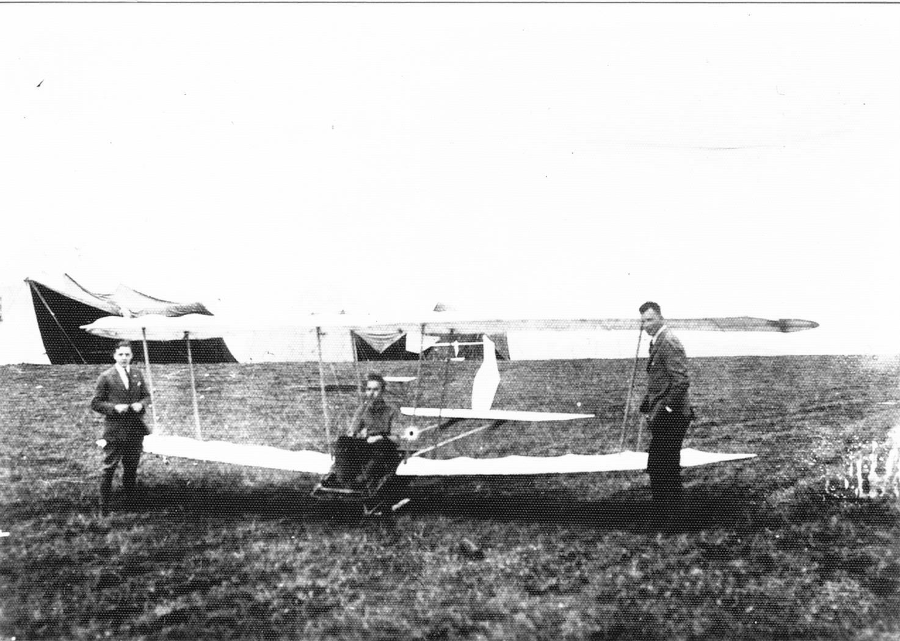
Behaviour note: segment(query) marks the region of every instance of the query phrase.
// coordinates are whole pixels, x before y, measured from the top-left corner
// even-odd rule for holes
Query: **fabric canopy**
[[[30,279],[25,280],[30,284],[37,285],[84,304],[114,315],[127,316],[138,316],[150,314],[174,317],[190,314],[210,314],[209,310],[200,302],[180,303],[157,298],[144,294],[125,285],[120,284],[114,292],[108,294],[93,292],[84,287],[66,273],[62,278],[43,282]]]
[[[182,304],[149,296],[121,284],[112,294],[98,294],[83,287],[69,276],[41,281],[26,279],[31,296],[36,320],[48,359],[54,364],[78,363],[83,364],[108,364],[118,336],[85,333],[80,328],[107,317],[127,320],[132,317],[168,318],[172,320],[185,316],[212,316],[206,307],[199,302]],[[222,338],[213,337],[206,340],[199,340],[192,346],[195,361],[201,363],[236,362]],[[184,341],[160,340],[148,340],[149,357],[156,363],[183,363],[188,360]],[[135,353],[135,360],[142,361],[144,353]],[[177,336],[183,339],[183,332]]]

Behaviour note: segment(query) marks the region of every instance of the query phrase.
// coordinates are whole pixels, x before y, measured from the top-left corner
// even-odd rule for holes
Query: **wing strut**
[[[190,342],[190,332],[186,331],[184,333],[184,337],[186,341],[188,361],[191,381],[192,392],[193,410],[195,421],[196,435],[198,440],[202,440],[202,436],[196,388],[195,379]]]
[[[412,454],[413,457],[417,457],[450,443],[489,428],[499,426],[507,421],[501,419],[499,420],[495,420],[473,429],[456,436],[440,442],[430,447],[419,450]]]
[[[156,409],[154,401],[154,396],[155,392],[153,384],[147,340],[146,335],[146,328],[142,328],[142,339],[145,362],[145,369],[147,376],[150,389],[151,406],[153,421],[154,433],[158,433],[158,422]]]
[[[440,403],[439,404],[438,423],[439,431],[434,433],[437,436],[443,427],[447,427],[450,423],[446,423],[442,426],[440,423],[445,406],[446,394],[446,388],[449,378],[450,356],[449,350],[446,354],[444,366],[444,373],[441,391]],[[426,451],[430,451],[438,447],[439,447],[439,444],[425,450]]]
[[[639,425],[636,448],[639,452],[641,447],[642,434],[643,428],[646,420],[642,416]]]
[[[425,323],[420,325],[420,342],[419,357],[417,367],[416,387],[415,391],[413,407],[417,409],[420,394],[421,380],[421,374],[424,351]]]
[[[357,348],[357,337],[355,333],[351,331],[350,334],[354,367],[354,371],[356,378],[356,385],[358,397],[362,401],[364,394],[364,386],[361,377],[359,366],[359,360]]]
[[[322,334],[321,327],[317,325],[316,330],[318,354],[319,370],[320,386],[327,443],[326,443],[328,454],[332,455],[331,447],[330,424],[325,384],[323,360],[321,338]]]
[[[638,364],[641,341],[643,330],[643,320],[639,329],[639,333],[631,377],[629,388],[626,398],[625,407],[622,425],[622,433],[620,443],[619,451],[623,451],[626,431],[631,405],[631,400],[635,383],[636,375]]]

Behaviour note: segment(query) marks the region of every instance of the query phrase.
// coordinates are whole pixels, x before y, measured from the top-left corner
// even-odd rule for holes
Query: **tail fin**
[[[472,409],[479,411],[491,409],[496,392],[499,386],[500,378],[496,357],[495,345],[488,336],[483,335],[483,346],[484,358],[483,363],[474,377],[472,392]]]

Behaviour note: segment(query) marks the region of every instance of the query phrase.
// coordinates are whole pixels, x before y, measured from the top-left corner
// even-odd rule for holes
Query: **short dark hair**
[[[641,305],[639,309],[639,313],[644,314],[648,309],[652,309],[656,311],[656,313],[662,316],[661,309],[658,303],[652,301],[648,301]]]
[[[372,381],[380,383],[382,390],[386,390],[386,382],[384,378],[380,373],[371,372],[366,375],[366,382],[372,382]]]
[[[132,345],[131,341],[127,340],[122,340],[118,342],[114,351],[118,351],[119,348],[127,347],[133,351]]]

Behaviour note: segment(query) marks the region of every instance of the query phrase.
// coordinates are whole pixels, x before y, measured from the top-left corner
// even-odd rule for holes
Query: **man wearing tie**
[[[150,393],[139,370],[130,368],[133,355],[130,341],[118,342],[114,355],[115,365],[98,377],[95,394],[91,402],[91,409],[105,415],[105,426],[103,437],[105,441],[100,493],[101,511],[105,512],[109,506],[113,477],[120,461],[123,468],[123,487],[128,499],[134,498],[138,465],[142,449],[143,438],[149,431],[142,418],[150,401]]]
[[[648,388],[639,410],[645,414],[651,435],[648,457],[647,471],[649,475],[656,519],[677,516],[681,508],[682,485],[681,481],[680,450],[687,429],[694,416],[690,401],[689,390],[690,385],[685,351],[680,341],[666,326],[659,304],[647,301],[640,308],[642,327],[652,338],[647,368],[648,378]]]

